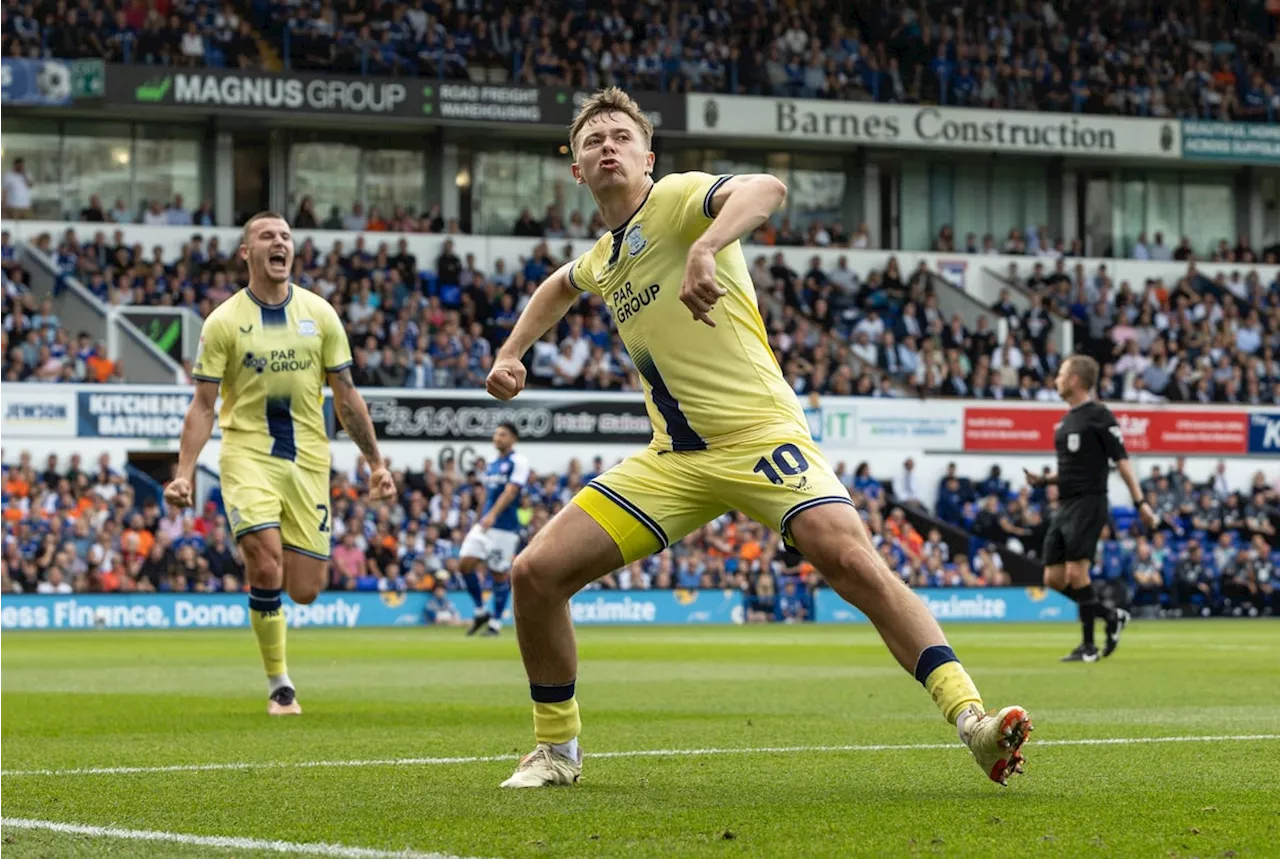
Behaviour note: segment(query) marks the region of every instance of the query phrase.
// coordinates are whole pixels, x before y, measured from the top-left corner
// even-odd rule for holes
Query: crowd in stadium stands
[[[1276,23],[1262,2],[1212,4],[1181,0],[1103,6],[1083,0],[992,5],[974,0],[876,4],[718,0],[682,3],[588,4],[566,0],[535,0],[529,3],[327,0],[306,3],[260,0],[246,5],[178,0],[37,3],[16,1],[5,6],[3,56],[103,57],[110,61],[179,66],[265,67],[263,47],[296,69],[593,88],[614,83],[636,91],[699,91],[901,103],[926,103],[1011,109],[1274,121],[1280,102],[1280,63],[1272,40]]]
[[[131,63],[190,67],[196,66],[261,68],[258,42],[250,22],[233,3],[210,3],[187,0],[81,0],[52,4],[18,0],[4,4],[3,57],[52,58],[71,59],[100,58],[113,63]]]
[[[158,591],[203,592],[244,590],[242,557],[228,537],[226,522],[215,499],[199,514],[162,510],[153,499],[138,505],[132,487],[104,456],[90,468],[74,453],[64,465],[51,455],[41,470],[25,453],[4,471],[4,591],[44,593]],[[341,590],[462,590],[458,561],[463,534],[475,523],[484,494],[482,461],[464,475],[450,465],[440,472],[427,460],[420,471],[397,472],[400,495],[395,505],[368,505],[364,470],[335,474],[331,485],[334,523],[330,588]],[[608,589],[732,588],[742,590],[751,619],[806,620],[812,617],[812,591],[820,583],[811,565],[779,553],[776,536],[740,516],[725,516],[658,556],[612,572],[595,586]],[[931,553],[906,525],[883,519],[878,499],[866,503],[869,524],[885,544],[886,557],[905,559],[902,574],[912,584],[946,583],[977,586],[1004,582],[996,566],[975,574],[964,562],[929,572],[923,562]],[[529,538],[594,474],[582,471],[575,460],[565,475],[534,475],[520,500],[520,520]]]
[[[358,201],[345,214],[336,204],[323,218],[309,196],[303,198],[290,220],[296,230],[318,229],[353,232],[466,235],[457,217],[445,220],[437,203],[420,212],[398,205],[385,214],[375,205],[367,209]],[[1082,240],[1053,239],[1047,227],[1010,228],[1002,242],[989,233],[981,237],[971,232],[959,241],[950,226],[943,226],[928,248],[934,252],[1036,257],[1051,261],[1089,256]],[[171,202],[143,201],[135,212],[119,198],[109,210],[96,194],[78,214],[78,222],[93,224],[142,224],[152,226],[216,226],[211,203],[205,200],[192,212],[180,194]],[[1185,235],[1171,248],[1162,233],[1156,232],[1149,238],[1145,232],[1138,235],[1129,257],[1144,261],[1195,261],[1280,264],[1280,243],[1255,250],[1243,235],[1233,247],[1225,238],[1210,247],[1196,249]],[[804,230],[794,229],[788,217],[769,220],[750,235],[749,243],[761,246],[868,249],[875,248],[866,222],[849,232],[839,220],[830,224],[813,219]],[[526,208],[512,225],[509,235],[528,238],[579,239],[599,237],[609,230],[596,210],[588,217],[576,210],[563,217],[557,205],[550,205],[542,219],[535,218]],[[1112,258],[1112,248],[1096,249],[1091,256]]]
[[[1099,389],[1104,398],[1143,403],[1178,402],[1258,404],[1280,403],[1280,276],[1266,284],[1254,268],[1208,278],[1190,261],[1185,275],[1172,285],[1152,279],[1142,284],[1114,283],[1104,264],[1089,274],[1079,262],[1070,268],[1060,259],[1050,269],[1036,262],[1025,282],[1034,293],[1032,310],[1022,314],[1002,299],[992,310],[1018,323],[1016,340],[1004,344],[991,356],[992,365],[1015,366],[1020,374],[1044,358],[1045,351],[1035,340],[1044,334],[1044,321],[1056,314],[1069,318],[1075,326],[1077,348],[1095,356],[1104,367]],[[1251,254],[1246,244],[1232,254]]]
[[[118,382],[124,380],[122,363],[109,358],[105,342],[94,342],[84,331],[74,338],[63,326],[49,298],[36,303],[28,288],[29,273],[16,262],[14,251],[6,231],[3,243],[3,257],[0,261],[0,301],[3,313],[3,329],[0,333],[0,353],[4,356],[0,376],[4,382],[26,381],[49,382]]]
[[[790,268],[781,252],[763,253],[748,247],[750,269],[767,329],[785,375],[798,394],[952,397],[1057,401],[1053,380],[1062,359],[1053,332],[1057,319],[1071,320],[1077,348],[1095,356],[1104,367],[1099,389],[1103,399],[1132,402],[1280,403],[1280,277],[1266,283],[1252,267],[1207,279],[1192,261],[1177,282],[1114,283],[1104,263],[1087,272],[1084,263],[1061,258],[1014,265],[1007,276],[1026,285],[1032,295],[1030,308],[1021,311],[1007,292],[971,328],[958,316],[944,317],[936,303],[936,276],[924,266],[907,274],[892,257],[884,269],[858,274],[843,257],[826,269],[815,256],[803,273]],[[348,247],[338,240],[325,249],[306,239],[296,250],[294,281],[330,299],[347,324],[356,362],[353,372],[360,385],[421,388],[481,387],[494,354],[540,281],[569,255],[543,240],[526,259],[496,261],[492,271],[479,271],[473,256],[459,257],[448,240],[435,261],[416,260],[403,239],[394,244],[360,236]],[[70,229],[58,242],[43,236],[34,243],[108,305],[183,305],[204,316],[238,287],[239,265],[215,238],[191,237],[179,259],[99,231],[85,243]],[[600,298],[591,295],[529,352],[531,385],[594,390],[639,390],[633,366]],[[5,262],[5,379],[110,380],[120,375],[84,336],[74,343],[48,308],[35,307],[23,287],[21,270]],[[1247,259],[1253,252],[1245,245],[1227,249],[1235,259]],[[996,320],[1010,323],[1005,339],[997,343]]]
[[[201,512],[164,511],[153,498],[138,504],[133,487],[103,456],[91,467],[76,453],[63,461],[51,454],[41,468],[24,454],[4,470],[3,592],[222,592],[244,590],[243,563],[215,496]],[[1117,511],[1115,534],[1105,534],[1094,575],[1116,591],[1112,598],[1156,609],[1267,614],[1275,609],[1275,574],[1280,558],[1273,521],[1278,497],[1260,475],[1250,495],[1213,482],[1198,488],[1182,476],[1178,466],[1164,475],[1157,466],[1144,484],[1166,525],[1149,539],[1130,526],[1133,511]],[[483,497],[483,460],[463,475],[449,462],[442,471],[426,460],[420,470],[397,471],[397,502],[378,506],[367,502],[367,469],[334,473],[331,484],[334,525],[329,588],[338,590],[446,592],[463,588],[458,566],[462,537],[478,518]],[[910,480],[902,476],[885,487],[865,462],[850,472],[842,462],[836,469],[859,508],[883,560],[911,587],[983,587],[1009,584],[997,547],[1010,541],[1033,556],[1057,502],[1053,490],[1014,490],[997,468],[980,482],[949,472],[939,488],[938,517],[972,532],[970,551],[953,553],[936,528],[921,534],[904,514],[903,506],[917,505]],[[782,549],[775,534],[737,513],[718,519],[657,556],[614,571],[594,586],[607,589],[721,588],[741,591],[748,620],[811,620],[813,592],[824,584],[813,566]],[[518,503],[526,541],[605,465],[598,457],[587,471],[575,459],[565,474],[534,474]]]
[[[1185,475],[1185,461],[1180,459],[1166,471],[1156,464],[1140,484],[1161,523],[1155,534],[1143,534],[1134,509],[1115,508],[1111,525],[1105,528],[1092,574],[1114,597],[1149,611],[1171,610],[1185,614],[1270,614],[1280,609],[1275,593],[1280,569],[1280,483],[1272,487],[1261,470],[1247,487],[1234,486],[1226,477],[1226,464],[1220,463],[1210,481],[1197,483]],[[976,542],[1010,547],[1035,558],[1058,504],[1056,486],[1015,489],[996,464],[983,479],[960,475],[952,463],[937,487],[936,517],[971,533]]]

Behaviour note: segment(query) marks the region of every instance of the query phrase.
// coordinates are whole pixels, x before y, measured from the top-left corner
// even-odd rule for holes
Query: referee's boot
[[[1090,645],[1086,645],[1082,643],[1076,647],[1073,651],[1061,658],[1061,662],[1084,662],[1091,663],[1099,660],[1100,656],[1096,646]]]
[[[1101,657],[1108,657],[1114,653],[1119,644],[1121,634],[1131,619],[1130,613],[1124,609],[1117,608],[1107,617],[1106,632],[1106,642]]]

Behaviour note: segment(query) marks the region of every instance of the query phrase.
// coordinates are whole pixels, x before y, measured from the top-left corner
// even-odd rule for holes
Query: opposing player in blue
[[[527,460],[513,449],[518,439],[518,431],[512,423],[504,422],[494,432],[493,443],[499,454],[487,467],[485,476],[486,500],[482,517],[469,531],[462,544],[460,565],[468,591],[475,605],[475,614],[468,635],[473,635],[483,629],[488,636],[498,635],[511,588],[509,573],[520,541],[520,524],[518,518],[518,500],[529,479],[530,469]],[[484,609],[484,596],[477,568],[482,562],[490,574],[492,610]]]

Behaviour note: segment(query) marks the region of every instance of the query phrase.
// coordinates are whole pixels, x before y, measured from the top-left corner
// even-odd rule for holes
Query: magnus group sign
[[[210,112],[233,111],[271,112],[275,114],[314,114],[359,117],[418,119],[429,122],[534,125],[567,129],[577,108],[589,92],[564,88],[538,88],[439,81],[428,78],[351,77],[319,74],[281,73],[218,69],[176,69],[168,67],[112,65],[107,76],[106,99],[110,106],[158,106],[202,109]],[[685,125],[685,96],[657,93],[641,95],[642,104],[656,129],[683,130]]]
[[[422,115],[421,87],[405,80],[207,69],[187,70],[150,66],[111,66],[107,76],[106,99],[111,105],[160,105],[197,108],[331,114],[410,117]]]
[[[1147,159],[1179,159],[1182,155],[1179,124],[1175,121],[1047,113],[758,97],[725,97],[695,94],[688,97],[689,132],[708,136],[843,142],[863,145],[1102,157],[1141,157]]]

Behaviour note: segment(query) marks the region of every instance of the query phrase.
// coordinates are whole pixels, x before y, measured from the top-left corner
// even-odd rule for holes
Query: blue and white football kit
[[[461,558],[480,558],[491,573],[504,573],[510,570],[520,540],[519,501],[513,501],[498,515],[492,528],[484,529],[478,524],[474,525],[465,537],[461,549]],[[491,510],[506,487],[511,484],[524,488],[528,483],[530,472],[528,461],[518,453],[511,451],[489,463],[485,474],[486,500],[483,513],[487,514]]]

